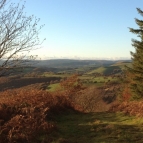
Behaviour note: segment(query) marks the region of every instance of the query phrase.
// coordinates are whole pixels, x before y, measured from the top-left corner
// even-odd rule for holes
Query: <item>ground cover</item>
[[[111,113],[107,112],[97,113],[86,113],[88,114],[75,112],[71,111],[73,112],[67,112],[61,115],[56,116],[57,128],[58,126],[58,131],[50,135],[54,137],[54,139],[52,143],[100,143],[134,143],[142,143],[143,141],[143,120],[142,118],[138,118],[131,116],[125,116],[124,114],[120,113]]]
[[[48,91],[51,92],[55,92],[55,91],[60,89],[60,84],[58,83],[54,83],[56,84],[50,84],[47,88]]]

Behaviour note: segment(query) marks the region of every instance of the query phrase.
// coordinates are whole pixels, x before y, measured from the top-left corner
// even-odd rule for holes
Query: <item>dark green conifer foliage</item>
[[[135,99],[139,99],[143,98],[143,20],[135,19],[136,24],[140,27],[137,29],[129,28],[132,33],[136,34],[139,38],[138,40],[132,39],[132,45],[135,49],[135,52],[131,52],[132,64],[132,68],[129,68],[129,70],[133,75],[132,81],[131,84],[131,90],[133,93],[133,98]],[[143,11],[141,9],[137,8],[138,13],[142,16],[143,16]]]

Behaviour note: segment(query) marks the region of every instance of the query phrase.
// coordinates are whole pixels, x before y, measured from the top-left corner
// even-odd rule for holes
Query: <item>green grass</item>
[[[60,77],[63,78],[68,76],[64,74],[59,75],[57,74],[43,74],[43,76],[48,77]]]
[[[108,112],[100,113],[88,113],[90,114],[77,113],[73,111],[71,113],[71,111],[64,114],[56,116],[57,127],[57,131],[53,132],[51,135],[54,139],[53,143],[104,143],[142,143],[143,141],[143,119],[129,116],[126,116],[120,113],[106,113]]]
[[[117,63],[116,63],[110,66],[104,66],[96,68],[86,73],[90,75],[93,74],[97,73],[104,74],[110,74],[116,69],[122,70],[125,69],[125,65],[129,67],[131,67],[131,63],[119,62]]]
[[[47,89],[48,91],[53,92],[60,88],[60,87],[59,83],[54,83],[56,84],[50,84]]]
[[[88,86],[92,85],[99,86],[103,86],[105,83],[110,82],[110,83],[113,82],[120,83],[121,82],[118,78],[114,77],[116,78],[113,78],[110,76],[105,79],[103,76],[96,77],[92,76],[82,76],[80,77],[81,81],[86,81],[83,83],[86,83],[84,84]]]
[[[95,81],[99,82],[103,82],[114,81],[118,81],[118,79],[117,78],[107,77],[106,79],[102,76],[98,77],[92,79],[94,83]]]
[[[125,65],[129,67],[131,67],[131,63],[121,62],[117,62],[119,63],[116,63],[110,66],[117,66],[121,68],[122,69],[126,68],[125,67]]]
[[[91,70],[91,71],[86,74],[89,74],[100,73],[104,73],[106,69],[105,67],[100,67],[98,68],[97,68],[93,70]]]
[[[108,66],[104,67],[100,67],[90,71],[91,72],[86,73],[88,74],[91,75],[89,74],[94,74],[98,73],[102,74],[107,75],[111,74],[115,69],[120,69],[118,70],[122,69],[118,66]]]

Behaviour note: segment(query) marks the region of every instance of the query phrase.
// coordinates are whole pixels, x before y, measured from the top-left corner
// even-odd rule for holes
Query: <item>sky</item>
[[[140,8],[143,9],[143,0],[27,0],[25,6],[25,12],[29,15],[33,14],[38,18],[40,18],[39,26],[45,24],[40,33],[39,36],[41,40],[47,38],[42,45],[42,48],[36,51],[33,51],[33,54],[37,54],[42,59],[56,58],[85,59],[110,59],[114,60],[119,59],[131,59],[130,51],[134,51],[131,40],[133,38],[137,39],[136,35],[129,32],[129,27],[134,28],[138,28],[135,22],[135,18],[143,19],[137,12],[136,8]],[[18,4],[19,0],[10,0]]]

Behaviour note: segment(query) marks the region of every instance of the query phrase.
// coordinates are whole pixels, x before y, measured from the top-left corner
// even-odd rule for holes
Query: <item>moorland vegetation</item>
[[[20,52],[32,50],[36,46],[40,44],[39,41],[36,42],[39,31],[37,27],[38,20],[33,21],[33,17],[24,17],[23,15],[24,5],[21,9],[13,4],[9,6],[7,12],[3,9],[6,5],[7,0],[0,0],[0,10],[2,14],[0,17],[0,23],[2,23],[0,31],[1,35],[0,48],[0,112],[0,142],[3,143],[76,143],[115,142],[143,142],[143,99],[143,80],[142,76],[143,50],[143,21],[141,20],[135,19],[139,29],[130,28],[130,31],[136,34],[142,40],[133,40],[133,45],[135,48],[135,53],[131,52],[132,60],[131,62],[123,61],[93,61],[59,60],[44,61],[40,66],[36,67],[37,66],[30,67],[28,63],[36,57],[27,57],[25,54],[20,56],[16,55]],[[143,15],[143,10],[137,9],[140,15]],[[26,36],[26,32],[30,32],[29,38]],[[4,56],[8,53],[12,53],[8,57]],[[25,29],[28,25],[29,29]],[[44,65],[46,61],[47,67]],[[15,19],[12,18],[15,14]]]

